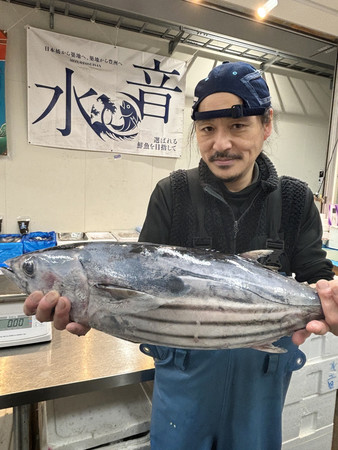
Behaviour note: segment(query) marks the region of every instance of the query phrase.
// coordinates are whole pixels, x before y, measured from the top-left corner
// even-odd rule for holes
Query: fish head
[[[135,109],[130,103],[124,100],[123,100],[121,105],[120,107],[121,115],[125,117],[129,117],[133,115],[137,116]]]
[[[7,267],[2,268],[4,274],[26,293],[29,294],[36,290],[46,293],[51,290],[57,290],[60,294],[69,297],[71,301],[75,295],[80,295],[84,300],[87,281],[86,274],[75,252],[64,250],[60,247],[55,247],[24,254],[6,261]]]

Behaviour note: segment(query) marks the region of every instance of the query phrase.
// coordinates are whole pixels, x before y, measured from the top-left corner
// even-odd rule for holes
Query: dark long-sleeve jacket
[[[202,160],[198,168],[187,171],[178,171],[158,183],[154,190],[149,203],[146,219],[140,237],[139,241],[188,246],[194,246],[195,238],[210,238],[210,247],[228,253],[237,253],[266,247],[267,238],[281,239],[285,248],[285,255],[281,259],[281,271],[295,274],[298,281],[316,282],[320,279],[333,279],[332,264],[326,257],[326,253],[322,248],[322,230],[319,212],[314,203],[312,191],[301,181],[286,176],[281,182],[272,163],[265,155],[261,154],[257,159],[258,180],[239,194],[228,192],[221,181],[214,177]],[[277,228],[277,236],[271,236]],[[277,220],[281,225],[273,223]]]

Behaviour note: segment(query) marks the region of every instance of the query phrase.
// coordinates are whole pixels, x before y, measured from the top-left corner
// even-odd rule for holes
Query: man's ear
[[[273,110],[271,107],[269,110],[269,121],[266,123],[264,123],[264,140],[265,140],[270,136],[272,132],[273,122]]]

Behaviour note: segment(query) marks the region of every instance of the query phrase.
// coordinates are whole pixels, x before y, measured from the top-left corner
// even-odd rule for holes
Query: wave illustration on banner
[[[105,136],[114,139],[122,140],[135,138],[138,133],[138,125],[141,120],[141,115],[132,104],[125,100],[120,101],[120,100],[111,101],[111,99],[104,94],[99,96],[91,107],[90,116],[84,111],[82,113],[88,123],[96,134],[101,138]],[[80,103],[78,108],[82,108]]]

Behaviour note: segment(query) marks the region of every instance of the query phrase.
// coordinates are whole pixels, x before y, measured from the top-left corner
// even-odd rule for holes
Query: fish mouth
[[[5,276],[5,277],[11,281],[13,281],[17,286],[19,282],[19,281],[15,274],[13,270],[10,266],[6,265],[7,266],[1,267],[1,271]]]
[[[16,276],[15,275],[14,271],[10,266],[6,265],[6,266],[1,267],[1,270],[4,275],[9,278],[12,279]]]
[[[26,293],[27,291],[27,286],[25,282],[24,282],[18,277],[17,276],[11,266],[7,265],[1,268],[2,273],[11,281],[14,282],[15,285],[21,289]]]

